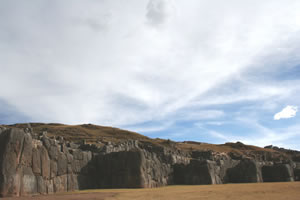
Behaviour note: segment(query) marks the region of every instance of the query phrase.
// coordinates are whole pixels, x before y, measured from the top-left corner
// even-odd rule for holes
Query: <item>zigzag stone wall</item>
[[[38,136],[30,132],[15,128],[9,129],[0,128],[0,196],[20,196],[38,194],[47,194],[84,189],[103,188],[146,188],[177,184],[213,184],[279,181],[291,181],[300,179],[300,164],[291,160],[274,160],[269,156],[264,155],[257,158],[245,158],[223,153],[208,152],[183,152],[175,148],[158,146],[151,143],[132,141],[117,145],[108,144],[103,149],[91,148],[87,146],[81,146],[64,141],[63,138],[51,139],[45,134]]]

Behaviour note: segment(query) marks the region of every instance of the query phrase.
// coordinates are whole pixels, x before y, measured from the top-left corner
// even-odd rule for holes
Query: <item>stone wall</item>
[[[79,145],[65,142],[62,138],[50,139],[44,134],[37,138],[33,139],[31,134],[20,129],[13,128],[2,131],[0,137],[0,196],[20,196],[34,194],[47,194],[82,189],[105,188],[132,188],[155,187],[171,184],[173,183],[173,164],[177,162],[187,162],[184,157],[185,155],[168,151],[164,148],[145,143],[138,145],[136,141],[129,141],[124,144],[116,145],[108,144],[105,148],[101,148],[94,152],[88,151],[88,145],[83,145],[85,151],[81,150]]]
[[[65,141],[60,137],[51,139],[45,134],[41,135],[15,128],[7,129],[0,127],[0,196],[20,196],[36,194],[47,194],[84,189],[107,188],[147,188],[178,184],[209,184],[283,181],[300,180],[300,166],[298,162],[289,161],[271,160],[272,156],[261,155],[249,157],[242,156],[232,153],[220,153],[209,151],[197,151],[185,152],[171,146],[165,146],[143,141],[134,141],[130,140],[120,144],[113,144],[109,143],[101,147],[86,145],[79,145]]]
[[[29,133],[25,133],[23,130],[14,128],[3,131],[0,135],[0,196],[19,196],[38,193],[43,194],[48,194],[56,192],[70,191],[71,190],[89,188],[88,175],[88,170],[82,170],[92,158],[91,152],[84,152],[79,149],[74,149],[68,148],[64,142],[47,138],[47,136],[42,136],[41,140],[33,139]]]

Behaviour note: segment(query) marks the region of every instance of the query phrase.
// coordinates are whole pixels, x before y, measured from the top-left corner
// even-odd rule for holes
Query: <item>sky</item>
[[[229,0],[225,1],[215,0],[71,0],[30,0],[26,1],[8,0],[0,0],[0,124],[36,122],[74,124],[91,123],[101,125],[118,127],[138,132],[152,138],[163,138],[178,141],[190,140],[217,144],[236,141],[259,146],[271,145],[300,150],[300,117],[298,111],[300,107],[300,0]]]

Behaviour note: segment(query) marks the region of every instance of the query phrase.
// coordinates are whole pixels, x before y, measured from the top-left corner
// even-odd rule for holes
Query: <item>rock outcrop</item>
[[[241,143],[229,143],[230,148],[236,148],[231,152],[224,152],[208,150],[188,150],[180,148],[170,141],[159,143],[143,140],[124,140],[117,142],[97,139],[97,144],[87,144],[83,142],[76,144],[61,137],[49,137],[46,132],[35,133],[30,127],[25,129],[0,127],[0,196],[21,196],[37,194],[47,194],[84,189],[105,188],[147,188],[178,184],[209,184],[266,182],[283,181],[300,181],[300,165],[297,152],[293,152],[293,156],[271,151],[262,151],[258,152]],[[237,149],[244,150],[242,155]]]

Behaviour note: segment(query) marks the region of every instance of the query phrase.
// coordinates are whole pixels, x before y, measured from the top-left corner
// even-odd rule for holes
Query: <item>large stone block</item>
[[[0,152],[0,158],[1,162],[0,169],[0,196],[19,196],[21,189],[21,183],[23,179],[23,173],[22,166],[27,166],[31,164],[32,157],[30,156],[33,155],[29,152],[31,149],[31,136],[20,129],[8,129],[1,133],[0,138],[1,143]]]
[[[214,184],[219,183],[220,180],[218,179],[216,171],[217,169],[216,163],[209,161],[191,160],[191,161],[188,165],[180,164],[174,165],[174,178],[175,184],[184,184],[193,185],[210,184]]]
[[[36,176],[32,174],[33,175],[23,175],[22,182],[23,187],[21,195],[23,196],[25,195],[29,195],[37,193],[37,183]]]
[[[63,153],[59,153],[57,164],[57,170],[58,176],[64,175],[67,174],[68,164],[67,158],[65,154]]]
[[[37,181],[37,189],[38,193],[43,194],[47,194],[47,190],[45,181],[43,177],[42,176],[38,176],[36,177]]]
[[[73,160],[72,167],[72,169],[73,173],[77,173],[77,174],[81,172],[81,168],[80,161],[78,160]]]
[[[66,175],[61,175],[63,176],[58,176],[53,179],[53,186],[54,192],[62,192],[67,191],[68,186],[67,184],[68,180],[68,176]]]
[[[37,180],[35,174],[32,172],[32,168],[30,167],[23,167],[23,176],[21,182],[21,194],[19,194],[23,196],[25,195],[29,195],[37,193]]]
[[[24,138],[23,142],[22,147],[20,158],[21,160],[19,164],[20,165],[28,167],[31,167],[32,165],[32,138],[30,134],[28,133],[22,132],[23,135],[24,133]]]
[[[241,160],[235,167],[227,169],[226,178],[226,182],[231,183],[249,183],[262,182],[261,172],[259,168],[257,163],[253,160]]]
[[[33,173],[37,175],[41,175],[42,170],[41,169],[41,159],[40,150],[37,148],[33,148],[32,151],[32,167]]]
[[[45,179],[49,179],[50,177],[50,159],[48,155],[48,153],[45,147],[41,147],[40,151],[41,159],[41,165],[42,177]]]
[[[300,181],[300,169],[295,169],[294,171],[295,181]]]
[[[51,194],[54,193],[53,182],[53,180],[46,180],[45,182],[46,186],[47,194]]]
[[[78,182],[78,176],[74,174],[68,174],[67,189],[69,191],[77,190],[79,189]]]
[[[100,188],[138,188],[145,187],[145,182],[143,179],[141,169],[143,158],[142,152],[138,151],[129,151],[127,152],[118,152],[100,156],[97,159],[97,176],[95,181]]]
[[[57,162],[53,160],[50,160],[50,175],[51,179],[57,176],[57,170],[58,172],[57,166]]]
[[[262,169],[262,177],[264,182],[281,182],[294,181],[293,172],[293,171],[290,165],[288,164],[274,164],[276,165],[268,166],[263,166]]]
[[[59,147],[55,145],[51,145],[48,151],[50,158],[50,159],[58,161],[56,160],[58,160],[59,152]]]

